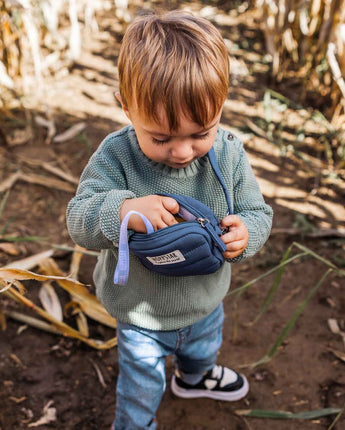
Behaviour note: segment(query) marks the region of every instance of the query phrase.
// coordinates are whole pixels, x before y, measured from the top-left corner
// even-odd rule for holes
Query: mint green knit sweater
[[[119,212],[122,202],[127,199],[163,192],[188,195],[201,201],[212,209],[220,220],[227,215],[227,206],[222,188],[213,171],[207,156],[197,160],[185,169],[174,169],[148,159],[140,149],[133,126],[127,126],[119,131],[108,135],[90,159],[82,174],[76,195],[70,202],[67,209],[67,223],[69,232],[74,242],[88,249],[100,249],[101,253],[94,270],[94,280],[98,297],[110,314],[123,323],[129,323],[145,328],[156,330],[174,330],[194,323],[210,313],[220,303],[230,287],[231,273],[231,262],[239,262],[253,255],[263,246],[269,235],[272,219],[272,210],[264,201],[241,142],[219,127],[214,146],[219,166],[230,195],[234,213],[240,217],[249,230],[249,241],[246,249],[240,256],[228,261],[215,273],[201,276],[177,277],[168,277],[154,273],[145,268],[135,256],[130,255],[130,271],[128,284],[124,286],[114,285],[113,277],[117,261],[117,250],[120,229]]]

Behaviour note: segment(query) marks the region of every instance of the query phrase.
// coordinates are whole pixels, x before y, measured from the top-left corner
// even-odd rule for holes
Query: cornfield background
[[[297,100],[300,104],[309,106],[311,96],[313,107],[319,110],[329,122],[330,135],[327,143],[328,159],[336,169],[342,169],[345,165],[345,79],[345,0],[257,0],[251,5],[244,3],[242,10],[255,9],[265,37],[266,57],[270,63],[272,77],[278,84],[291,79],[299,82],[301,90]],[[90,31],[97,32],[97,11],[113,6],[111,1],[73,0],[0,0],[0,85],[2,89],[0,99],[2,110],[13,96],[23,95],[34,87],[42,90],[45,76],[65,72],[81,54],[84,33]],[[114,0],[116,15],[126,22],[131,20],[127,0]]]

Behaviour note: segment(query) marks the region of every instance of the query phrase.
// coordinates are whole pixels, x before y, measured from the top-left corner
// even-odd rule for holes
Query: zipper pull
[[[202,218],[198,217],[200,218],[196,218],[197,222],[204,228],[206,228],[206,223],[207,223],[210,221],[206,218]]]
[[[225,252],[226,250],[226,246],[223,241],[222,241],[218,235],[214,230],[214,229],[207,218],[202,218],[198,217],[200,218],[196,218],[197,222],[204,228],[207,230],[213,239],[215,243],[222,252]]]

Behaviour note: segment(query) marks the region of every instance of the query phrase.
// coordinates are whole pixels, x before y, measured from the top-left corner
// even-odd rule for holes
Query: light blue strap
[[[144,223],[146,227],[148,234],[154,232],[154,229],[150,221],[142,214],[136,211],[129,211],[124,218],[121,224],[120,231],[118,261],[115,272],[114,277],[114,283],[121,285],[126,285],[128,281],[129,271],[129,253],[128,236],[127,231],[129,219],[133,214],[140,216]]]

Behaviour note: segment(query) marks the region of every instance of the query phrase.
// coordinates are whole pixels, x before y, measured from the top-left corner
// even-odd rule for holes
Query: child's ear
[[[115,95],[116,99],[118,100],[121,105],[123,110],[128,118],[130,118],[129,111],[127,107],[123,102],[120,92],[116,92]]]

